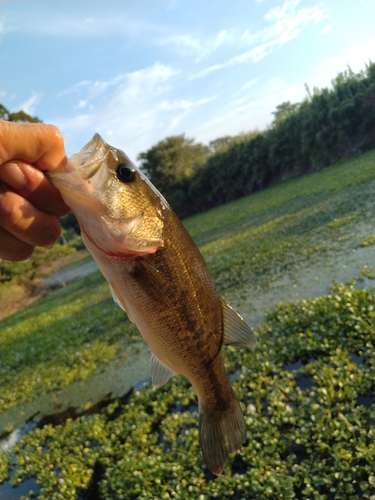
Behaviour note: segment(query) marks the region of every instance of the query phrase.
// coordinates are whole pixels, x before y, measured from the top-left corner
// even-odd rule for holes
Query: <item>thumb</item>
[[[59,130],[54,125],[24,123],[0,121],[0,170],[2,164],[9,160],[15,159],[24,161],[34,165],[41,170],[62,170],[67,161],[64,146],[63,138]]]

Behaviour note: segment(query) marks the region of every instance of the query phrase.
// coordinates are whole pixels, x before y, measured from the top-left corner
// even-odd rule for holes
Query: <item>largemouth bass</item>
[[[239,402],[228,380],[221,354],[222,344],[253,348],[257,344],[254,334],[239,315],[221,299],[216,290],[200,252],[180,221],[163,197],[144,175],[121,150],[111,147],[97,134],[79,153],[72,156],[64,172],[49,172],[48,177],[59,190],[66,204],[72,209],[81,227],[83,241],[109,283],[114,300],[126,311],[130,320],[135,323],[152,352],[151,371],[153,386],[163,385],[177,372],[189,380],[197,394],[199,405],[199,435],[203,455],[209,469],[216,475],[220,475],[230,452],[244,453],[243,444],[246,439],[246,426]]]

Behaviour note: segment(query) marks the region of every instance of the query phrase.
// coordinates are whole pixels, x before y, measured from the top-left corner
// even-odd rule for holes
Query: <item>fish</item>
[[[253,332],[240,315],[223,300],[216,290],[206,264],[198,248],[180,220],[165,199],[136,165],[131,162],[124,152],[107,144],[98,133],[92,140],[68,161],[64,171],[48,172],[48,176],[78,220],[83,241],[109,284],[113,298],[137,327],[151,351],[151,374],[153,387],[160,387],[176,374],[186,377],[192,385],[198,397],[199,419],[199,440],[206,466],[216,475],[221,474],[230,454],[236,452],[243,454],[247,433],[246,425],[239,401],[230,383],[224,366],[221,350],[223,345],[254,348],[257,342]]]

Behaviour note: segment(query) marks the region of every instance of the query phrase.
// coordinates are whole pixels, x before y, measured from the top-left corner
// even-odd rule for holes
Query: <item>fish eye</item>
[[[122,182],[127,183],[134,181],[136,176],[136,170],[130,167],[128,163],[126,162],[122,162],[117,166],[116,171],[117,178]]]

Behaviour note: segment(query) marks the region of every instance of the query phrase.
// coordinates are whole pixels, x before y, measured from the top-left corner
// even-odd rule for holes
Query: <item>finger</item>
[[[18,159],[35,165],[42,170],[63,170],[67,160],[65,153],[63,140],[60,132],[54,125],[23,123],[17,123],[0,121],[0,131],[1,135],[0,152],[0,165],[11,159]]]
[[[4,164],[0,167],[0,180],[14,191],[32,203],[35,207],[59,217],[68,213],[70,209],[66,206],[57,189],[40,170],[22,161],[12,161]]]
[[[27,200],[16,193],[0,185],[0,224],[3,229],[23,242],[33,246],[51,247],[59,236],[61,232],[61,227],[59,222],[55,216],[44,212],[40,210]]]
[[[35,247],[21,241],[0,227],[0,259],[11,261],[24,261],[28,260],[31,256]]]

